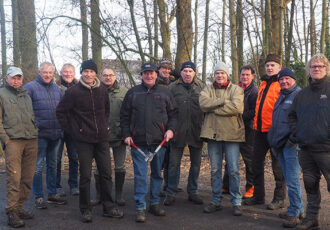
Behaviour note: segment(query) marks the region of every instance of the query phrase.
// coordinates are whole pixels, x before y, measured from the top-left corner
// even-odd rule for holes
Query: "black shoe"
[[[108,210],[105,209],[103,212],[103,216],[107,217],[116,218],[122,218],[124,215],[123,211],[118,209],[119,208],[114,208],[116,207],[112,208]]]
[[[67,200],[61,197],[57,194],[53,195],[49,195],[48,198],[47,202],[51,204],[63,205],[67,204]]]
[[[198,194],[191,194],[188,196],[188,200],[194,203],[194,204],[198,204],[199,205],[203,204],[203,201]]]
[[[37,198],[35,201],[35,207],[38,209],[47,209],[47,205],[44,199],[45,198],[39,197],[41,198]]]
[[[9,211],[7,215],[8,215],[8,224],[10,227],[17,228],[23,227],[25,224],[23,220],[19,218],[18,213],[14,211]]]
[[[320,227],[318,219],[310,219],[306,218],[304,219],[303,219],[301,223],[296,226],[296,229],[301,230],[316,230],[320,229]]]
[[[272,210],[276,210],[284,207],[284,201],[282,200],[274,200],[269,204],[267,205],[267,209]]]
[[[294,228],[300,223],[300,219],[297,217],[291,216],[287,216],[287,217],[283,223],[282,226],[285,228]]]
[[[265,204],[265,201],[263,199],[259,200],[254,197],[246,199],[243,201],[243,205],[251,206],[254,205]]]
[[[34,214],[27,211],[23,209],[19,209],[18,211],[17,209],[17,215],[18,215],[20,219],[32,219],[34,218]]]
[[[145,210],[136,210],[136,222],[144,223],[146,220],[146,214]]]
[[[222,210],[222,206],[220,204],[218,205],[212,203],[208,204],[208,205],[204,207],[203,212],[206,213],[211,213]]]
[[[81,219],[83,223],[88,223],[92,222],[92,214],[90,210],[84,210],[86,211],[82,211],[81,215]]]
[[[97,199],[93,200],[91,200],[90,203],[91,206],[96,206],[101,204],[101,200]]]
[[[282,212],[284,213],[279,213],[279,217],[282,219],[285,219],[286,220],[289,216],[288,217],[287,212]],[[298,217],[301,221],[305,216],[303,212],[301,212]]]
[[[154,204],[156,205],[150,205],[149,208],[148,212],[151,213],[156,216],[164,216],[166,215],[165,210],[160,208],[159,204]]]
[[[164,205],[167,206],[169,206],[175,203],[175,197],[170,195],[167,195],[164,201]]]
[[[242,210],[241,212],[240,206],[233,206],[233,215],[236,216],[241,216],[242,214]]]

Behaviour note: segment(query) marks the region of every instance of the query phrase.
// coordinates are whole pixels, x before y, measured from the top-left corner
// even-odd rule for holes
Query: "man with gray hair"
[[[8,68],[6,76],[6,85],[0,89],[0,139],[5,152],[7,179],[7,204],[5,210],[8,217],[8,225],[15,228],[24,226],[24,219],[32,219],[33,215],[23,209],[24,203],[28,198],[31,191],[31,188],[37,155],[37,141],[38,131],[35,125],[31,99],[26,91],[22,86],[24,77],[20,68],[12,66]]]
[[[46,165],[46,178],[48,197],[48,203],[52,203],[60,205],[67,204],[66,200],[58,196],[56,192],[56,170],[57,154],[62,135],[62,129],[56,117],[56,108],[63,94],[60,88],[55,84],[53,79],[54,75],[54,66],[48,62],[43,62],[40,66],[38,75],[35,80],[28,83],[24,86],[27,90],[31,98],[37,126],[39,131],[38,136],[38,154],[32,189],[35,197],[35,204],[37,209],[44,209],[48,208],[44,199],[42,180],[42,173]]]

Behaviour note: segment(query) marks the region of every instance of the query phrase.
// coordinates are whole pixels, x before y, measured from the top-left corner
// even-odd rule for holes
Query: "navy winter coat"
[[[268,133],[268,139],[270,146],[274,148],[279,149],[283,148],[288,140],[290,135],[290,131],[288,115],[292,104],[294,99],[298,93],[301,89],[299,86],[295,85],[290,88],[291,89],[285,90],[281,90],[280,95],[276,102],[274,106],[272,118],[272,125]]]
[[[38,137],[52,140],[56,140],[62,136],[62,130],[60,125],[56,117],[56,108],[63,94],[60,88],[55,84],[53,80],[48,84],[44,82],[39,74],[35,80],[30,82],[23,87],[26,88],[31,98],[36,121],[38,129]]]

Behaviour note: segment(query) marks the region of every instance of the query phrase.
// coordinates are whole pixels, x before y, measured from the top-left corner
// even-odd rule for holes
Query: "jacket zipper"
[[[54,105],[53,105],[51,97],[49,91],[49,87],[51,86],[46,86],[46,89],[49,100],[49,103],[51,107],[51,110],[54,111]],[[51,113],[55,116],[53,116],[55,119],[56,121],[56,112],[53,112]],[[55,123],[53,124],[54,128],[56,128],[55,125]]]
[[[94,121],[96,129],[97,134],[98,136],[98,132],[99,133],[97,124],[96,120],[95,107],[92,93],[92,89],[90,89],[90,92],[92,104],[93,109]]]

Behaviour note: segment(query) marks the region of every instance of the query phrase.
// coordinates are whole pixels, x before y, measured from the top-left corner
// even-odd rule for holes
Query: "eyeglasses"
[[[110,77],[115,77],[115,75],[113,74],[104,74],[101,76],[105,78]]]
[[[314,66],[309,67],[312,69],[321,69],[327,67],[324,65],[317,65],[319,66],[316,65]]]

